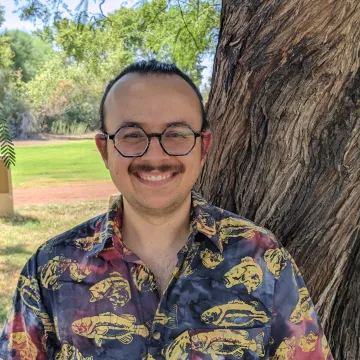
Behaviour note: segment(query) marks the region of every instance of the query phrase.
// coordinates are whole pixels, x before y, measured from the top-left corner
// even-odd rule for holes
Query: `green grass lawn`
[[[15,147],[16,155],[16,166],[11,167],[13,187],[15,189],[21,189],[48,186],[58,186],[70,184],[79,184],[107,182],[111,181],[110,175],[104,165],[100,155],[96,147],[94,140],[75,140],[64,143],[34,146],[19,146]]]
[[[63,204],[56,204],[29,206],[18,207],[16,216],[5,218],[0,218],[0,311],[0,329],[1,329],[11,304],[12,297],[15,290],[19,275],[26,262],[37,249],[42,244],[49,239],[81,223],[106,211],[108,203],[108,200],[71,203]]]

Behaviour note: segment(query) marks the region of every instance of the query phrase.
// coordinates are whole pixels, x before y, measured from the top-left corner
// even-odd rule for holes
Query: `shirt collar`
[[[119,249],[114,242],[115,238],[122,249],[123,247],[125,251],[120,251],[126,255],[132,255],[130,250],[125,247],[121,239],[121,222],[123,207],[123,200],[121,194],[109,208],[102,221],[96,229],[94,236],[95,244],[87,256],[91,257],[96,255],[104,249],[105,245],[109,243]],[[194,235],[199,232],[206,236],[222,253],[223,250],[223,246],[220,240],[216,218],[217,213],[219,213],[219,209],[209,204],[198,192],[193,189],[191,193],[192,200],[191,219],[191,228]]]

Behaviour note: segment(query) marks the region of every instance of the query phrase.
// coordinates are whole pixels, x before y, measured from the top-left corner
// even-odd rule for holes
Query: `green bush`
[[[15,90],[10,88],[5,91],[2,101],[0,103],[0,114],[1,118],[5,120],[7,124],[12,138],[21,137],[27,137],[31,133],[36,132],[37,125],[35,120],[31,114],[26,104],[19,94]]]
[[[91,129],[92,108],[86,104],[78,105],[66,110],[64,113],[57,114],[52,116],[45,116],[43,120],[43,130],[50,133],[60,135],[79,135],[84,134],[87,130]]]
[[[86,123],[67,123],[62,119],[57,119],[52,123],[50,132],[53,134],[62,135],[81,135],[87,132],[88,126]]]

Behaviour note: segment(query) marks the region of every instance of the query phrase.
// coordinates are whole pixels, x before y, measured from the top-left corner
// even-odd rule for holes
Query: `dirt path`
[[[30,189],[25,189],[13,190],[14,204],[15,206],[43,204],[47,203],[80,201],[109,199],[111,195],[118,193],[118,189],[111,183],[105,184],[97,184],[75,185],[52,187],[46,187]],[[90,139],[94,139],[96,133],[90,133],[77,136],[42,134],[38,134],[37,138],[24,140],[14,140],[14,144],[19,147],[26,146],[47,145],[63,143],[80,140]]]
[[[96,133],[89,133],[82,135],[62,135],[42,134],[38,134],[38,137],[34,138],[18,140],[18,139],[13,140],[15,147],[34,146],[40,146],[56,144],[65,143],[70,141],[87,140],[94,140]]]
[[[81,185],[65,186],[28,189],[13,190],[14,202],[14,206],[29,205],[42,204],[46,203],[79,201],[96,200],[109,199],[111,195],[119,193],[115,186],[112,184],[101,184]]]

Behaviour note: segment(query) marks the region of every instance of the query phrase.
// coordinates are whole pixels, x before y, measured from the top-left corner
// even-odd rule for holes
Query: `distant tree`
[[[52,53],[52,46],[26,32],[18,30],[4,31],[3,36],[10,40],[10,46],[13,53],[12,62],[12,69],[16,71],[20,70],[23,82],[29,82],[41,68]]]
[[[207,0],[183,2],[174,2],[167,0],[154,0],[150,1],[143,1],[139,6],[128,8],[123,6],[106,17],[91,19],[84,23],[79,23],[77,19],[70,20],[66,18],[55,21],[36,34],[54,45],[76,61],[91,64],[94,71],[106,63],[107,54],[113,52],[119,44],[132,58],[155,58],[171,62],[175,62],[193,78],[197,84],[200,84],[203,67],[201,63],[204,57],[215,52],[219,26],[220,6],[215,0]]]

